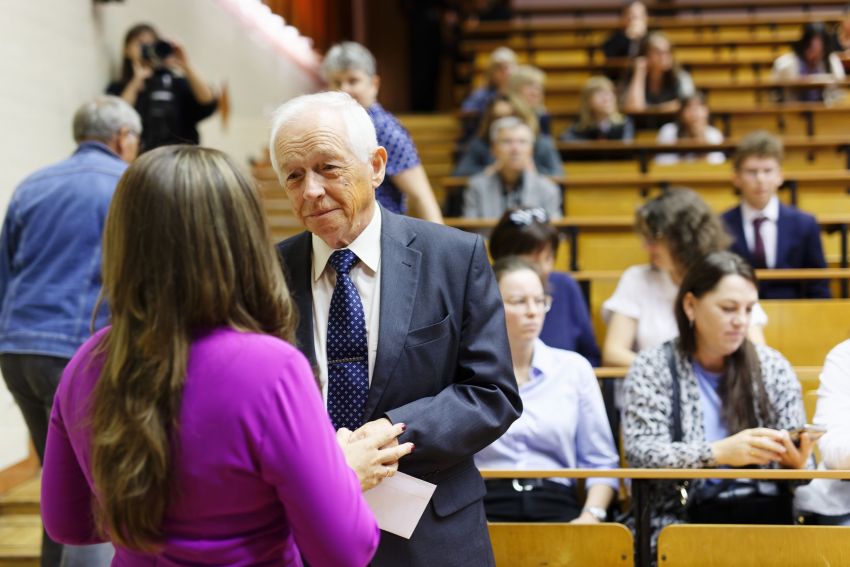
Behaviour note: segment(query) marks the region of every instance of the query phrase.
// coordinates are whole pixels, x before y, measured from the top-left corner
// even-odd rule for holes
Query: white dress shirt
[[[380,303],[381,213],[376,203],[373,218],[357,238],[346,248],[354,252],[360,261],[353,266],[349,274],[360,296],[363,306],[366,325],[368,356],[368,377],[371,384],[378,343]],[[315,351],[323,400],[327,405],[328,375],[326,343],[330,303],[336,283],[336,272],[333,267],[328,266],[328,260],[335,250],[331,248],[320,238],[314,234],[312,238],[312,268],[313,330]]]
[[[753,220],[764,216],[767,220],[761,224],[760,231],[765,250],[765,258],[767,267],[772,268],[776,266],[779,204],[778,197],[773,196],[763,210],[759,210],[752,207],[743,200],[741,205],[743,228],[748,249],[752,252],[755,246],[755,234]]]

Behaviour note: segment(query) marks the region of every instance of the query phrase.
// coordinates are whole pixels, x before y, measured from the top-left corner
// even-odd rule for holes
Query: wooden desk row
[[[850,480],[850,470],[801,470],[779,469],[651,469],[624,468],[620,469],[564,469],[542,470],[507,470],[485,469],[480,472],[485,479],[561,478],[577,479],[598,478],[612,478],[631,480],[631,485],[637,544],[635,566],[646,567],[651,564],[651,550],[650,539],[652,531],[650,522],[649,491],[652,481],[665,480],[717,479],[750,479],[768,481],[828,479]]]
[[[570,253],[570,271],[580,271],[579,246],[580,235],[596,232],[628,234],[634,232],[634,218],[629,216],[616,216],[600,217],[567,217],[551,222],[568,238]],[[840,267],[845,268],[850,267],[850,257],[848,257],[848,227],[850,227],[850,215],[840,214],[836,215],[817,215],[817,220],[823,231],[836,230],[840,232]],[[495,226],[497,219],[445,218],[446,224],[463,230],[487,233]]]
[[[757,14],[761,10],[773,10],[785,8],[794,8],[808,14],[814,9],[841,7],[847,3],[842,0],[751,0],[745,4],[731,0],[678,0],[674,2],[653,0],[644,0],[649,14],[673,14],[694,12],[700,14],[709,12],[746,9],[749,14]],[[514,16],[529,18],[536,16],[566,16],[577,18],[603,14],[617,17],[622,11],[624,5],[621,1],[604,0],[599,2],[563,2],[555,4],[534,4],[518,3],[511,8]]]
[[[802,137],[808,137],[829,135],[835,137],[834,142],[842,142],[838,138],[846,128],[847,120],[850,116],[850,104],[841,104],[828,106],[820,102],[788,102],[782,103],[772,102],[756,106],[739,104],[721,105],[711,108],[710,122],[721,130],[726,137],[743,135],[758,127],[770,129],[782,135],[795,134],[799,144],[803,143]],[[652,110],[646,110],[628,114],[636,121],[638,128],[649,129],[656,129],[665,123],[675,120],[675,113]],[[578,107],[559,105],[548,108],[552,117],[554,135],[558,136],[564,128],[576,121],[578,117]],[[470,120],[477,120],[478,113],[458,110],[455,114],[460,123]],[[791,123],[795,120],[799,120],[801,124],[797,127]],[[761,120],[759,124],[754,123],[754,119]],[[845,135],[842,140],[847,144],[847,139]],[[441,131],[446,129],[441,123]]]
[[[841,9],[834,9],[808,13],[803,12],[789,13],[720,14],[701,15],[697,14],[673,16],[651,17],[650,22],[651,28],[672,32],[678,30],[693,30],[697,33],[709,34],[734,30],[740,30],[752,33],[759,31],[775,32],[782,26],[799,29],[802,25],[812,22],[837,23],[844,17]],[[513,34],[529,34],[541,33],[586,35],[596,32],[608,33],[623,28],[620,19],[615,16],[610,18],[579,19],[567,20],[551,18],[543,19],[515,19],[507,21],[488,21],[465,24],[464,31],[465,37],[504,37]],[[843,6],[846,2],[835,0]],[[745,7],[741,3],[737,7]]]

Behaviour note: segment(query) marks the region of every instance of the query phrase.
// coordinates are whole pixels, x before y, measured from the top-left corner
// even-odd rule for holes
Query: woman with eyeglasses
[[[577,352],[585,358],[594,366],[599,366],[601,357],[585,299],[577,282],[567,273],[554,271],[555,260],[560,242],[559,230],[549,222],[549,218],[543,208],[521,208],[505,211],[489,238],[489,250],[494,262],[508,256],[518,256],[535,264],[546,280],[546,288],[552,297],[552,305],[545,317],[540,339],[550,347]]]
[[[516,256],[502,258],[495,263],[494,268],[504,304],[507,328],[515,375],[523,403],[523,414],[502,437],[476,455],[475,462],[479,468],[505,469],[616,468],[619,460],[607,419],[600,389],[590,364],[577,353],[548,347],[539,338],[545,316],[551,307],[552,298],[545,292],[544,279],[534,264]],[[488,520],[496,522],[560,522],[593,523],[604,521],[618,485],[615,479],[604,478],[588,479],[585,502],[580,504],[574,481],[559,479],[510,479],[488,480],[484,502]]]

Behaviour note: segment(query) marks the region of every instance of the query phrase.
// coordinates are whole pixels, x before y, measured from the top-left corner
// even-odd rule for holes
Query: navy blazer
[[[408,427],[399,440],[416,444],[413,453],[401,459],[399,470],[438,485],[432,500],[409,541],[385,532],[372,566],[460,566],[493,564],[482,500],[486,489],[472,456],[502,435],[521,412],[521,402],[513,371],[501,297],[480,236],[392,213],[382,209],[379,338],[371,385],[363,422],[386,416],[394,423],[404,422]],[[311,234],[307,231],[278,244],[289,286],[301,315],[297,332],[299,347],[315,366],[311,281],[312,251]]]
[[[777,246],[774,269],[826,268],[826,264],[823,252],[819,225],[814,217],[793,207],[780,204],[777,231]],[[760,281],[759,294],[760,299],[829,298],[831,294],[827,280],[785,281]],[[738,206],[723,213],[722,218],[735,240],[730,249],[752,263],[752,254],[748,247],[744,233],[742,209]]]

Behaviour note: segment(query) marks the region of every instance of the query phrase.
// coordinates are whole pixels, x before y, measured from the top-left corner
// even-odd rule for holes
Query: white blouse
[[[659,345],[678,336],[678,330],[673,309],[678,287],[666,272],[646,264],[631,267],[624,271],[612,296],[602,304],[602,312],[603,318],[607,325],[613,313],[620,313],[637,321],[637,334],[632,349],[636,352]],[[763,327],[768,323],[767,315],[758,303],[752,311],[751,325]]]

